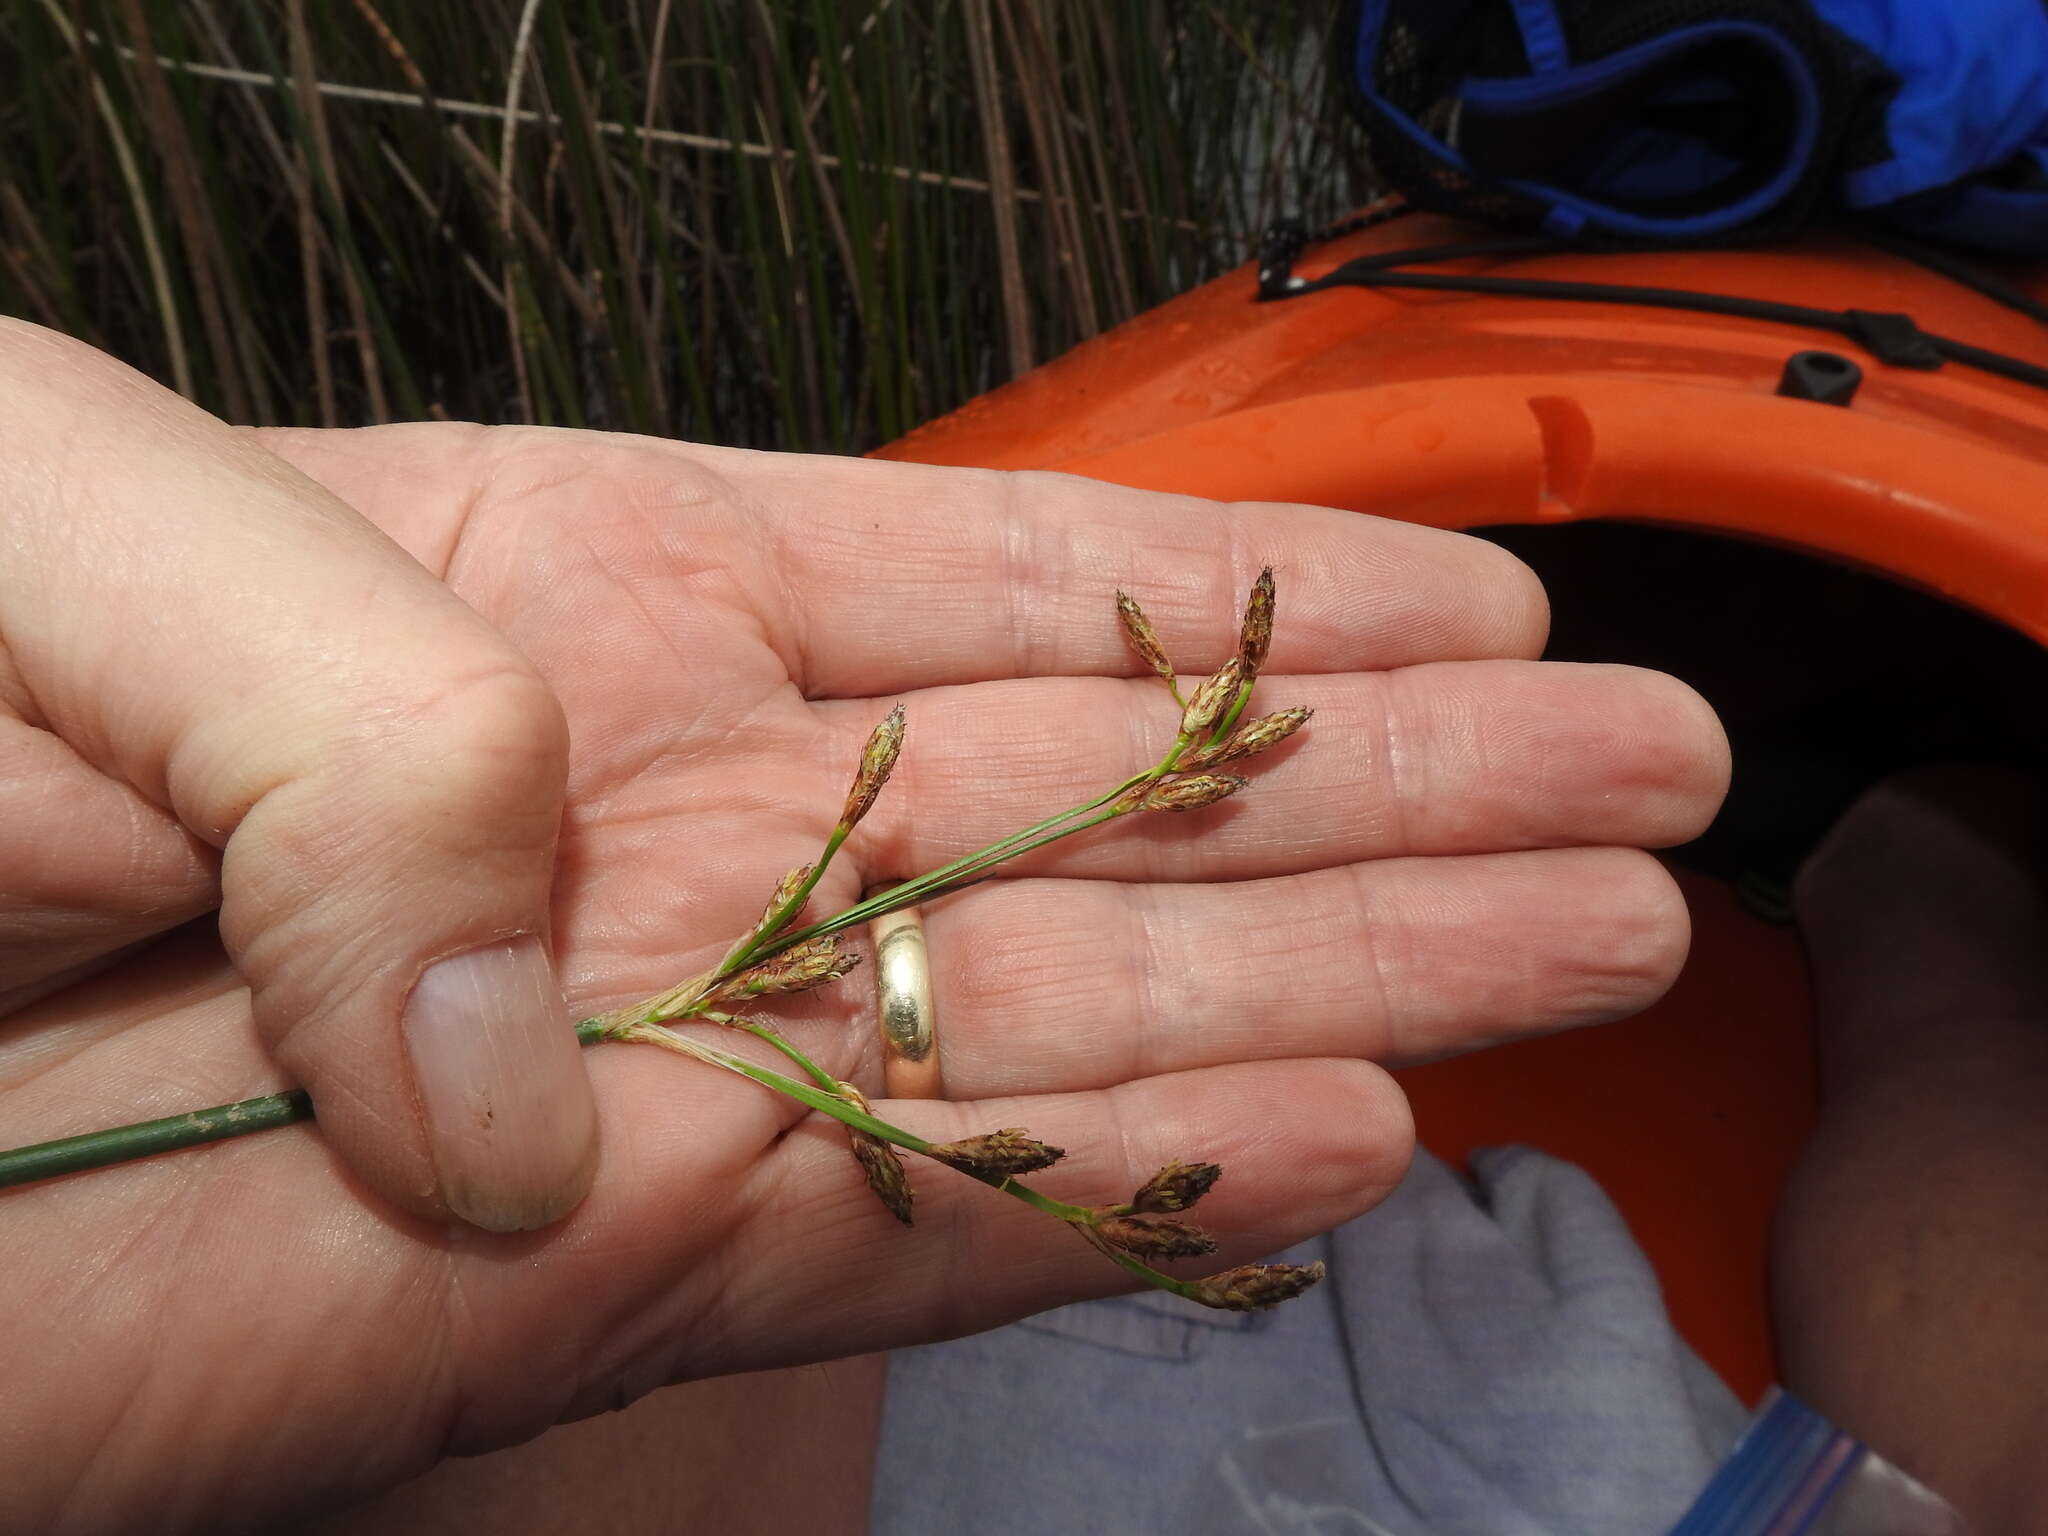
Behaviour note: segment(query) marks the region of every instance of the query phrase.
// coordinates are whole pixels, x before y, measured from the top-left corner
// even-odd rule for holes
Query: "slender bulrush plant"
[[[1117,593],[1118,618],[1130,646],[1162,678],[1181,711],[1179,730],[1161,759],[1084,802],[827,917],[803,924],[806,905],[832,860],[877,801],[904,747],[906,714],[900,704],[871,733],[839,817],[815,860],[782,876],[757,921],[712,968],[645,1000],[576,1023],[582,1044],[645,1043],[747,1078],[846,1125],[852,1154],[877,1198],[905,1225],[912,1223],[914,1195],[902,1154],[906,1152],[958,1171],[1065,1223],[1113,1262],[1149,1284],[1207,1306],[1237,1311],[1264,1308],[1298,1295],[1322,1278],[1324,1265],[1249,1264],[1190,1281],[1166,1274],[1152,1265],[1213,1254],[1214,1238],[1182,1217],[1214,1185],[1222,1170],[1213,1163],[1170,1162],[1123,1202],[1089,1207],[1056,1200],[1019,1181],[1056,1163],[1065,1153],[1014,1127],[937,1144],[880,1118],[855,1085],[835,1078],[765,1020],[736,1010],[758,1000],[823,987],[842,979],[859,961],[840,936],[850,928],[976,884],[1013,858],[1128,815],[1199,810],[1242,791],[1249,780],[1214,769],[1246,760],[1296,734],[1311,716],[1304,706],[1243,718],[1272,638],[1274,584],[1270,567],[1259,576],[1246,607],[1236,654],[1185,695],[1152,627],[1133,598]],[[302,1090],[0,1152],[0,1187],[71,1173],[312,1118],[313,1106]],[[802,1076],[792,1076],[673,1027],[702,1022],[752,1036],[779,1052]]]

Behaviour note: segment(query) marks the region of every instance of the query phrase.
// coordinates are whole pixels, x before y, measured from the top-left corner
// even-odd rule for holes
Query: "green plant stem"
[[[830,1089],[816,1087],[657,1025],[632,1025],[614,1038],[653,1044],[736,1073],[904,1150],[930,1157],[934,1144],[853,1105]],[[1097,1211],[1051,1198],[1009,1176],[982,1172],[945,1163],[965,1175],[1067,1223],[1102,1253],[1128,1272],[1155,1287],[1199,1302],[1196,1286],[1159,1271],[1102,1240],[1092,1228]],[[825,1075],[789,1044],[766,1034],[762,1036],[818,1076]]]
[[[860,902],[828,918],[757,944],[726,962],[710,979],[713,984],[811,939],[846,929],[961,888],[982,877],[987,869],[1056,840],[1099,825],[1112,818],[1099,816],[1082,823],[1075,820],[1099,810],[1128,790],[1169,773],[1194,742],[1190,736],[1181,733],[1161,761],[1095,797]]]
[[[305,1090],[294,1089],[229,1104],[0,1151],[0,1188],[30,1183],[316,1119],[314,1106]],[[579,1044],[588,1046],[608,1038],[602,1021],[588,1018],[575,1025]]]
[[[0,1152],[0,1187],[27,1183],[312,1119],[312,1104],[304,1090],[294,1090]]]
[[[752,1034],[782,1053],[802,1068],[820,1088],[827,1092],[838,1094],[838,1080],[820,1066],[773,1028],[742,1017],[714,1011],[707,1011],[699,1015],[704,1019]]]
[[[1110,1260],[1153,1287],[1167,1291],[1208,1307],[1215,1305],[1203,1299],[1197,1286],[1154,1269],[1131,1255],[1102,1242],[1091,1239],[1093,1245]]]
[[[1227,740],[1247,705],[1256,684],[1256,679],[1251,679],[1242,684],[1236,696],[1216,726],[1210,738],[1214,743]]]
[[[760,924],[731,950],[712,975],[712,981],[722,980],[779,951],[762,948],[766,940],[788,924],[802,909],[823,876],[832,859],[851,832],[852,828],[843,821],[836,824],[808,875],[791,897],[766,914]]]
[[[0,1152],[0,1188],[29,1183],[314,1119],[313,1103],[303,1090],[291,1090],[225,1105]],[[815,1087],[652,1025],[616,1033],[593,1019],[578,1022],[577,1031],[580,1045],[647,1038],[656,1030],[667,1039],[650,1041],[735,1072],[905,1150],[927,1155],[932,1144],[840,1099],[831,1076],[773,1030],[732,1016],[705,1014],[712,1021],[751,1032],[796,1061],[820,1086]],[[1010,1178],[958,1170],[1086,1232],[1089,1210],[1052,1199]],[[1192,1297],[1192,1288],[1098,1241],[1094,1245],[1130,1273],[1161,1288]]]
[[[1183,732],[1158,763],[1097,796],[800,930],[763,940],[758,935],[797,912],[851,829],[836,826],[808,879],[794,896],[756,928],[750,946],[732,953],[708,979],[704,989],[809,939],[843,930],[978,882],[999,864],[1117,817],[1103,809],[1125,791],[1170,773],[1194,741]],[[0,1189],[314,1119],[314,1107],[301,1089],[13,1149],[0,1150]],[[826,1087],[821,1090],[798,1084],[807,1093],[834,1093],[832,1079],[773,1031],[725,1016],[717,1019],[749,1030],[784,1052]],[[621,1038],[635,1025],[658,1025],[662,1020],[643,1016],[628,1022],[592,1017],[575,1025],[581,1045]],[[666,1018],[707,1015],[701,995]],[[1043,1199],[1020,1185],[1009,1191],[1032,1204]]]

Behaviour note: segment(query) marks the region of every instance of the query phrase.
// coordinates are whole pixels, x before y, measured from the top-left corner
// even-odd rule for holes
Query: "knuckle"
[[[447,675],[422,688],[416,685],[411,697],[396,713],[396,769],[427,810],[459,808],[501,813],[530,806],[543,810],[552,821],[566,775],[569,739],[565,715],[549,684],[523,660],[507,657]]]
[[[561,709],[543,680],[518,658],[446,674],[426,685],[414,680],[405,696],[359,718],[352,735],[327,737],[318,771],[279,782],[259,795],[226,846],[222,935],[245,974],[270,978],[272,994],[288,979],[305,994],[295,1006],[308,1013],[358,989],[394,984],[388,967],[402,957],[389,941],[391,911],[425,915],[437,931],[499,927],[508,908],[525,908],[544,893],[547,861],[559,831],[568,739]]]

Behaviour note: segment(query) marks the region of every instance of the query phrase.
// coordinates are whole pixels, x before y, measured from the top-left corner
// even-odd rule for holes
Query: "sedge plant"
[[[1020,1180],[1055,1164],[1065,1154],[1014,1126],[937,1144],[878,1117],[858,1088],[826,1071],[765,1020],[739,1011],[757,1000],[824,987],[842,979],[859,961],[841,935],[880,916],[961,890],[986,878],[1004,863],[1061,839],[1131,815],[1198,810],[1241,792],[1249,780],[1217,770],[1251,758],[1296,734],[1311,716],[1304,706],[1244,717],[1271,640],[1275,587],[1269,567],[1251,589],[1235,655],[1186,694],[1153,628],[1133,598],[1117,593],[1118,620],[1131,647],[1161,678],[1180,710],[1179,730],[1161,759],[1082,803],[822,919],[802,923],[808,900],[833,859],[882,792],[904,746],[906,715],[900,704],[872,731],[842,809],[816,860],[784,875],[755,923],[712,968],[641,1002],[583,1019],[574,1026],[582,1044],[644,1043],[741,1076],[846,1125],[852,1154],[877,1197],[904,1225],[912,1222],[914,1197],[903,1153],[949,1167],[1065,1223],[1110,1260],[1146,1283],[1212,1308],[1259,1310],[1298,1295],[1323,1278],[1323,1265],[1244,1265],[1192,1280],[1177,1279],[1154,1265],[1214,1253],[1215,1240],[1183,1216],[1222,1174],[1216,1163],[1173,1161],[1121,1202],[1083,1206],[1054,1199]],[[313,1118],[314,1108],[304,1091],[295,1091],[0,1152],[0,1187],[81,1171]],[[752,1036],[781,1053],[801,1074],[795,1077],[674,1027],[693,1022]]]

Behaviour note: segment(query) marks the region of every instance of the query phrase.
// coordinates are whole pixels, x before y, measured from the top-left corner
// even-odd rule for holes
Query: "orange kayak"
[[[879,451],[880,457],[1007,469],[1047,469],[1225,500],[1310,502],[1453,528],[1616,519],[1702,530],[1804,550],[1933,593],[2048,643],[2048,389],[2024,376],[2048,368],[2048,324],[1908,258],[1831,236],[1766,250],[1640,253],[1539,252],[1456,259],[1413,269],[1435,275],[1680,290],[1846,313],[1959,344],[1945,363],[1883,361],[1857,336],[1786,321],[1547,293],[1347,286],[1261,304],[1259,271],[1249,265],[1141,316]],[[1523,1140],[1585,1165],[1618,1201],[1656,1265],[1678,1327],[1739,1392],[1754,1398],[1775,1375],[1764,1289],[1771,1208],[1811,1122],[1810,1002],[1796,937],[1751,918],[1720,883],[1682,872],[1695,920],[1694,964],[1663,1004],[1621,1025],[1512,1046],[1405,1074],[1424,1143],[1456,1162],[1473,1146]],[[1296,270],[1309,280],[1362,256],[1471,241],[1474,230],[1415,214],[1310,248]],[[1815,350],[1846,360],[1862,381],[1842,404],[1780,394],[1790,359]],[[2022,298],[2039,304],[2048,285],[2022,278]],[[2010,366],[1971,365],[1972,347]]]

